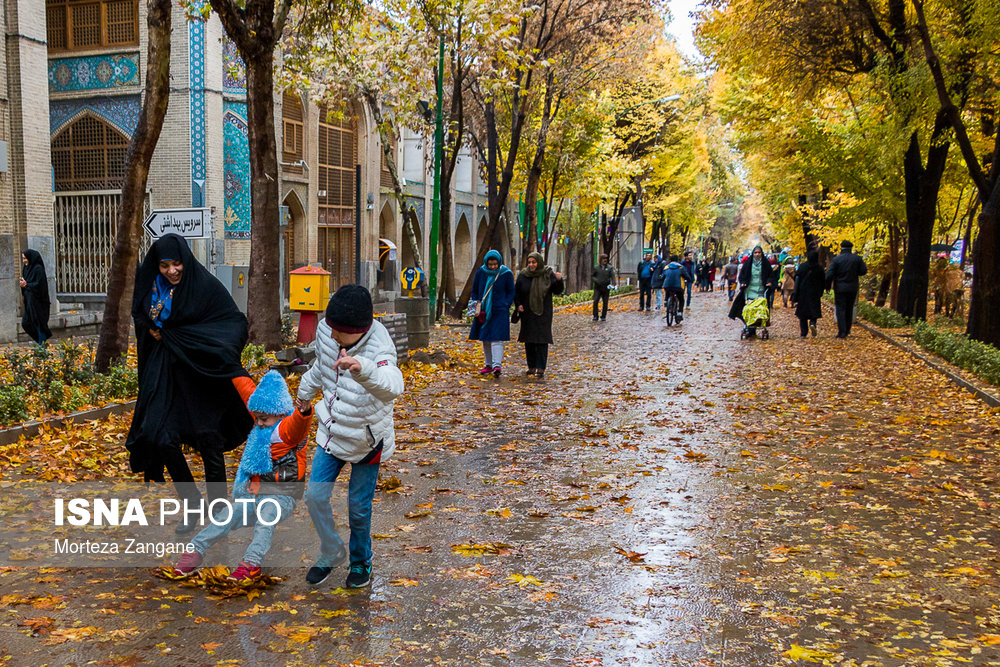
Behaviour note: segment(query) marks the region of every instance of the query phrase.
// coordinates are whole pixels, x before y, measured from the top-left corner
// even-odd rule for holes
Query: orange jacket
[[[288,416],[282,419],[276,430],[281,441],[271,443],[271,453],[275,466],[275,471],[264,480],[264,493],[300,496],[305,478],[307,463],[307,451],[306,444],[312,419],[312,411],[308,414],[303,414],[297,409]],[[231,380],[246,405],[257,386],[251,378],[243,376]],[[261,493],[262,481],[259,475],[253,475],[248,486],[248,491],[254,494]],[[282,469],[289,469],[297,472],[295,479],[279,478],[279,462]],[[283,491],[272,486],[276,484],[298,484],[297,492]],[[285,465],[291,462],[290,454],[294,454],[295,466]]]

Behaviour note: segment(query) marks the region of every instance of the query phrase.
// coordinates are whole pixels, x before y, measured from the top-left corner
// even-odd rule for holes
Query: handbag
[[[475,317],[475,321],[481,325],[484,324],[487,318],[487,314],[483,308],[483,304],[485,304],[487,298],[491,292],[496,282],[496,278],[490,285],[485,294],[484,294],[479,306],[480,310]]]

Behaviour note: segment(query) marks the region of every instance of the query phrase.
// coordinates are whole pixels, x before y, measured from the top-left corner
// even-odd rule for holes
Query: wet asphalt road
[[[775,540],[763,538],[775,518],[771,493],[759,490],[763,473],[739,465],[747,444],[740,411],[776,349],[797,343],[786,319],[770,341],[739,341],[739,325],[726,319],[726,299],[717,293],[697,296],[682,326],[667,328],[656,313],[635,313],[635,297],[614,301],[607,323],[591,323],[589,311],[558,314],[546,380],[524,378],[521,351],[510,345],[503,379],[481,379],[472,368],[453,372],[400,404],[397,414],[397,454],[382,470],[404,484],[396,493],[377,493],[373,519],[374,577],[370,590],[349,593],[333,584],[313,589],[303,582],[308,555],[300,568],[273,571],[286,579],[255,600],[212,600],[203,592],[151,577],[148,570],[11,571],[0,574],[0,595],[43,590],[57,597],[50,609],[11,603],[0,608],[0,665],[72,664],[269,665],[278,664],[781,665],[792,623],[759,610],[793,611],[807,592],[767,576]],[[53,618],[57,627],[98,628],[84,639],[49,645],[18,623],[39,615]],[[839,653],[858,664],[953,664],[892,658],[861,641]],[[340,487],[334,503],[342,533],[346,500]],[[991,664],[981,653],[972,664]]]

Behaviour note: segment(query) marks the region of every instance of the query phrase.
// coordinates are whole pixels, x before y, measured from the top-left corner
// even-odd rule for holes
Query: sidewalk
[[[820,338],[801,341],[790,310],[776,309],[771,341],[739,341],[740,324],[727,320],[728,300],[720,292],[696,295],[681,327],[666,327],[656,313],[637,313],[629,300],[613,302],[607,323],[591,323],[589,303],[558,313],[546,380],[526,379],[521,347],[511,344],[500,381],[457,370],[397,403],[398,453],[382,468],[382,478],[397,477],[400,488],[376,494],[373,586],[357,594],[335,589],[341,579],[313,590],[303,582],[306,566],[274,572],[288,578],[255,600],[213,601],[203,592],[153,578],[147,570],[12,570],[0,573],[5,615],[0,618],[0,659],[14,665],[152,662],[180,665],[230,664],[743,665],[795,664],[796,660],[859,665],[1000,664],[995,504],[1000,501],[995,412],[911,356],[862,331],[844,341],[833,339],[831,318],[820,320]],[[31,619],[48,618],[71,639],[30,637]],[[346,519],[343,479],[333,504],[342,530]],[[433,335],[458,343],[465,332],[441,328]],[[233,534],[236,545],[248,540],[246,531]]]

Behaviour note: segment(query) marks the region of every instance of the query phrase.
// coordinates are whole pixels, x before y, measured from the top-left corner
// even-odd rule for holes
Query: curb
[[[856,317],[855,324],[861,327],[876,337],[881,339],[906,352],[947,377],[952,383],[972,393],[991,407],[1000,407],[1000,397],[971,382],[953,370],[945,360],[933,359],[919,352],[912,346],[903,341]]]
[[[24,423],[16,427],[0,430],[0,446],[10,445],[18,442],[21,436],[30,437],[37,435],[43,426],[53,426],[60,427],[74,420],[86,421],[103,419],[111,415],[124,413],[134,410],[136,401],[130,401],[126,403],[113,403],[100,408],[72,413],[43,420]]]

